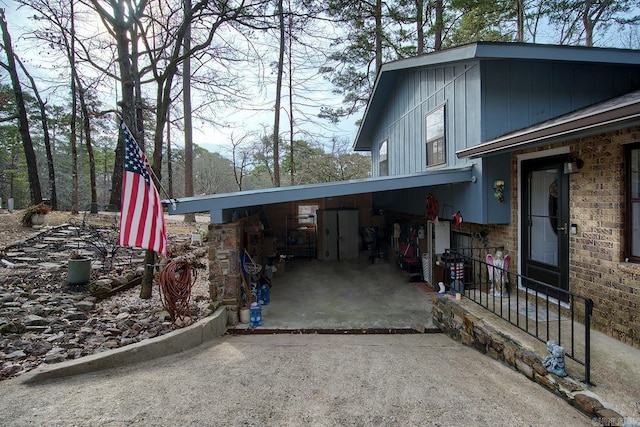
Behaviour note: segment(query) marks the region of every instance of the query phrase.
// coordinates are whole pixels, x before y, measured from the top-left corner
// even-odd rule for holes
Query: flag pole
[[[177,199],[172,199],[167,191],[164,187],[151,166],[150,165],[149,170],[155,181],[160,188],[164,193],[171,204],[174,210],[176,210],[176,205]],[[119,116],[121,126],[124,126],[129,133],[133,135],[133,134],[128,127],[119,113],[115,113]],[[138,142],[134,139],[134,140],[139,149],[142,151]]]

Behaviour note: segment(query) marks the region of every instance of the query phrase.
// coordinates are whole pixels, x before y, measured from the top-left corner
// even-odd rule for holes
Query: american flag
[[[125,152],[123,182],[121,201],[121,220],[119,238],[119,245],[136,247],[153,250],[167,258],[167,251],[166,228],[162,206],[158,192],[151,179],[148,161],[127,127],[123,122],[121,128]]]

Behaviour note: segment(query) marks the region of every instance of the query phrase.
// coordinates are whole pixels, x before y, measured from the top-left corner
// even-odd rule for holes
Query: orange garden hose
[[[182,260],[170,261],[160,274],[159,283],[160,297],[163,307],[168,313],[173,324],[175,323],[178,318],[182,320],[186,317],[191,317],[189,303],[192,287],[197,277],[197,271],[192,269],[191,265],[188,261]]]

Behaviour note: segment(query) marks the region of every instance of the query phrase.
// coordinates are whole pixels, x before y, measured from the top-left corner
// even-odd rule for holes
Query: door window
[[[558,266],[558,188],[557,173],[556,169],[532,171],[529,186],[530,195],[529,242],[529,259],[554,266]]]

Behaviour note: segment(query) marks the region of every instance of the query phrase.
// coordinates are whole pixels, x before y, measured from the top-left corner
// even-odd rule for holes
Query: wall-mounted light
[[[564,174],[570,174],[575,173],[584,166],[584,161],[570,154],[567,158],[564,164]]]

